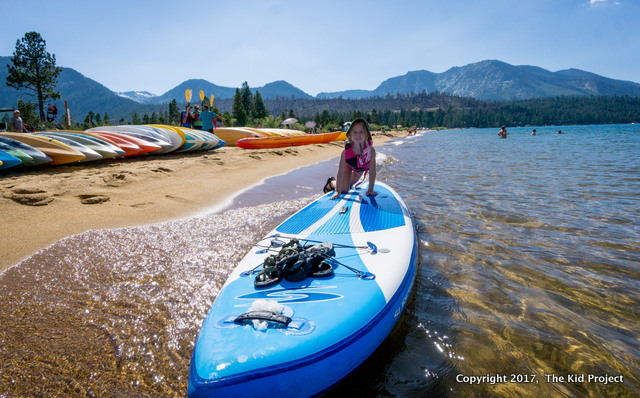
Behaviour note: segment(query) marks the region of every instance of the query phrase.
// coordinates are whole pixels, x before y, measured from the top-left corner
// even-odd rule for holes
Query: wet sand
[[[225,147],[214,151],[141,157],[54,167],[45,167],[3,173],[0,177],[0,225],[3,231],[0,241],[0,271],[7,269],[21,260],[65,237],[90,230],[149,224],[192,215],[205,211],[212,211],[227,204],[233,195],[271,176],[282,174],[294,169],[338,157],[343,144],[339,140],[328,144],[257,150],[246,150],[235,147]],[[377,135],[374,139],[376,146],[386,142],[390,137]],[[318,190],[324,181],[318,181]]]

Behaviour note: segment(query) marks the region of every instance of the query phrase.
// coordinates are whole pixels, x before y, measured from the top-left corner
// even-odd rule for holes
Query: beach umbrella
[[[298,122],[298,120],[294,118],[287,118],[289,119],[285,119],[281,124],[286,124],[284,125],[292,124]]]
[[[316,125],[317,124],[313,121],[307,121],[305,124],[306,127],[309,128],[314,128]]]

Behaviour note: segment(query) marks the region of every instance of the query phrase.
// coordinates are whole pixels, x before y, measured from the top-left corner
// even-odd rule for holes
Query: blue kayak
[[[6,152],[0,150],[0,160],[2,163],[0,166],[0,170],[5,169],[6,169],[20,165],[22,162],[20,159]]]
[[[367,185],[351,191],[338,200],[330,200],[331,192],[314,201],[283,222],[255,245],[234,270],[216,298],[203,324],[195,345],[190,365],[188,395],[194,397],[314,396],[326,392],[360,365],[386,338],[397,322],[409,298],[417,270],[417,241],[413,224],[407,207],[397,193],[386,184],[378,182],[375,187],[378,196],[366,196]],[[294,265],[285,249],[297,246],[301,250]],[[274,267],[273,257],[279,258],[280,268]],[[312,269],[304,266],[313,262]]]

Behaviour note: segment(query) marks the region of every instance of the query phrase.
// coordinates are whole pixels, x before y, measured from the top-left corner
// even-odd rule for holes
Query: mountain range
[[[259,91],[263,99],[284,98],[289,100],[304,99],[359,99],[436,91],[451,95],[481,100],[502,101],[561,96],[620,95],[640,97],[640,83],[612,79],[577,69],[570,69],[553,72],[534,66],[516,66],[495,60],[487,60],[452,69],[439,73],[424,70],[414,71],[384,80],[375,90],[352,90],[337,92],[323,92],[314,97],[285,81],[276,81],[251,90]],[[129,117],[134,111],[140,114],[158,111],[161,104],[166,104],[175,98],[179,104],[185,103],[184,94],[186,89],[193,90],[193,102],[197,101],[199,89],[208,97],[212,94],[220,100],[233,98],[236,88],[220,86],[202,79],[190,79],[159,96],[145,91],[114,92],[103,85],[70,68],[64,67],[56,86],[63,99],[68,101],[72,113],[77,119],[91,111],[98,113],[108,112],[111,117]],[[0,57],[0,108],[10,108],[16,105],[18,99],[29,100],[24,91],[18,91],[1,83],[5,82],[8,72],[4,65],[10,64],[10,57]],[[230,101],[223,101],[218,104],[221,110],[230,110]],[[63,101],[58,101],[57,106],[63,106]]]

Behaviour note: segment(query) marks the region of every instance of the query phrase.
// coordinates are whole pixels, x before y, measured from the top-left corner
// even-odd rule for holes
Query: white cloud
[[[619,1],[601,0],[589,0],[589,3],[591,7],[597,7],[601,5],[605,5],[609,4],[620,5],[620,3]]]

